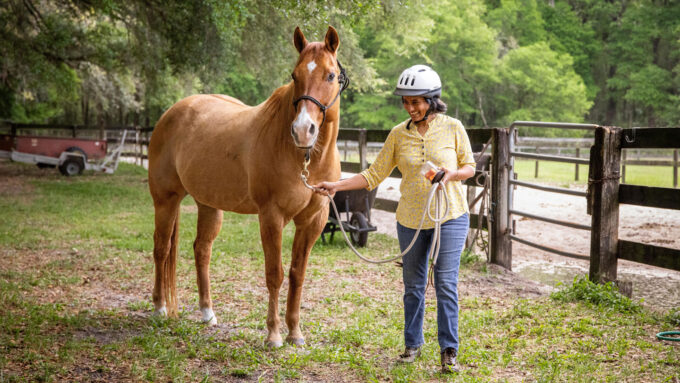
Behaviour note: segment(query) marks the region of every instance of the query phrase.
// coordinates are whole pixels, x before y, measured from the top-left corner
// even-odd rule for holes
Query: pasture
[[[463,258],[459,288],[461,299],[461,373],[453,376],[440,376],[433,289],[428,290],[424,354],[411,366],[394,365],[394,359],[403,347],[402,333],[401,270],[393,265],[367,265],[356,258],[340,240],[324,245],[318,242],[312,251],[303,292],[301,324],[308,346],[265,349],[267,294],[257,217],[225,213],[222,231],[214,243],[211,273],[213,298],[220,325],[212,327],[201,326],[192,245],[196,228],[196,207],[189,197],[181,205],[179,261],[177,265],[180,319],[160,319],[152,316],[151,292],[153,283],[153,209],[145,169],[122,163],[114,176],[88,174],[74,178],[63,178],[56,171],[2,161],[0,169],[0,382],[41,381],[169,381],[181,382],[284,381],[335,382],[378,381],[408,382],[437,381],[483,382],[490,381],[530,381],[677,382],[680,378],[680,342],[659,342],[653,334],[680,327],[680,311],[658,312],[613,293],[611,289],[581,281],[553,295],[543,286],[489,265],[470,253]],[[379,257],[397,250],[397,240],[378,234],[370,234],[367,256]],[[283,231],[284,269],[287,275],[293,231],[290,225]],[[282,294],[280,307],[285,307],[286,295]]]
[[[539,177],[534,179],[535,171],[535,161],[529,160],[515,160],[515,171],[518,175],[518,179],[523,180],[535,180],[544,183],[559,185],[565,187],[572,185],[581,185],[585,188],[588,178],[588,165],[579,165],[579,180],[575,181],[574,177],[576,165],[563,163],[544,161],[539,161]],[[673,188],[673,167],[669,166],[656,166],[626,165],[626,183],[637,185]]]

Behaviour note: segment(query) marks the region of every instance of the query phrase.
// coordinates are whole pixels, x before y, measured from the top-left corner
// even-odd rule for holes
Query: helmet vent
[[[413,86],[415,81],[415,76],[411,81],[411,86]]]

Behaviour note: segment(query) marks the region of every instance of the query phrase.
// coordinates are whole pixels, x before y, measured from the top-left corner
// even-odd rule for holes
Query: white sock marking
[[[211,326],[213,326],[217,324],[217,320],[215,315],[212,309],[210,308],[203,308],[201,309],[202,315],[202,322],[207,324]]]

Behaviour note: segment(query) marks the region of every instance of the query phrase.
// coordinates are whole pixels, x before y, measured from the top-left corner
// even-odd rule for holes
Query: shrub
[[[671,309],[665,317],[664,319],[672,326],[680,328],[680,307],[676,307],[678,308]]]
[[[619,293],[616,285],[611,282],[604,284],[598,284],[590,281],[587,276],[578,276],[574,278],[573,284],[551,294],[552,300],[567,302],[582,301],[600,308],[606,308],[621,312],[636,313],[641,311],[642,307],[638,302],[635,302]]]

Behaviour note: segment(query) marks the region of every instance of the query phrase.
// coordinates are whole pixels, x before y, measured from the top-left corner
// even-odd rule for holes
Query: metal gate
[[[522,121],[517,121],[510,125],[508,142],[509,146],[508,188],[507,192],[508,200],[507,219],[510,239],[535,248],[567,257],[585,260],[590,260],[589,255],[579,254],[537,243],[533,241],[516,235],[513,216],[519,216],[580,230],[591,231],[591,226],[545,217],[531,212],[521,211],[514,208],[514,190],[516,186],[520,186],[544,191],[581,197],[586,198],[588,192],[558,187],[548,186],[517,180],[514,170],[514,158],[522,158],[567,163],[579,165],[589,165],[590,161],[582,158],[533,153],[520,152],[516,150],[517,127],[535,127],[569,129],[588,130],[595,130],[599,125],[587,124],[561,123]]]

